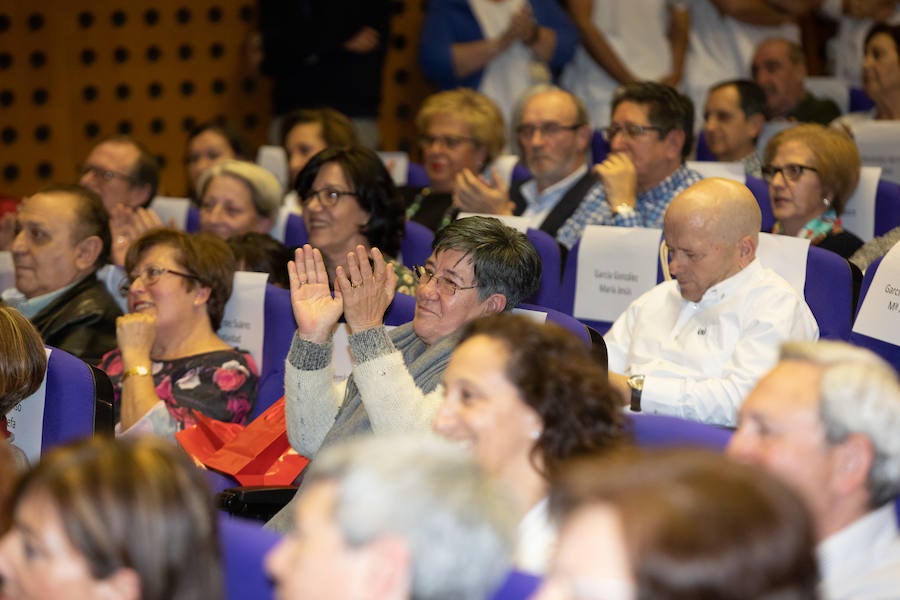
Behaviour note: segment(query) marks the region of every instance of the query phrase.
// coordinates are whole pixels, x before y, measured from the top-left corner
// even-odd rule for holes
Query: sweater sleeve
[[[315,344],[301,339],[295,334],[285,365],[285,388],[287,432],[290,443],[297,452],[310,458],[314,457],[333,424],[342,400],[342,387],[333,383],[333,370],[331,362],[333,343]]]
[[[431,0],[423,24],[419,48],[419,64],[424,76],[442,89],[452,89],[459,86],[478,88],[483,70],[461,80],[456,76],[453,62],[452,49],[453,44],[485,39],[477,21],[466,4],[462,5],[456,0]]]
[[[374,432],[383,433],[430,430],[431,423],[443,399],[442,385],[428,393],[419,388],[405,364],[401,352],[395,348],[384,327],[378,327],[350,335],[349,342],[353,358],[353,379],[358,389]]]

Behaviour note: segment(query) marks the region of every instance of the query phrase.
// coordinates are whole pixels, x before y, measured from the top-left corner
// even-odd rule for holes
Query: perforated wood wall
[[[255,144],[264,143],[270,115],[269,82],[249,69],[244,46],[255,25],[255,4],[251,1],[170,1],[42,0],[35,2],[0,2],[0,193],[13,196],[29,195],[50,181],[74,181],[77,177],[77,166],[100,137],[118,132],[127,133],[143,141],[163,162],[162,192],[176,196],[185,192],[185,177],[182,163],[186,131],[196,122],[217,117],[234,123]],[[384,149],[407,148],[413,138],[412,120],[419,103],[428,91],[419,74],[415,59],[423,7],[418,0],[393,1],[392,31],[386,69],[381,122]]]

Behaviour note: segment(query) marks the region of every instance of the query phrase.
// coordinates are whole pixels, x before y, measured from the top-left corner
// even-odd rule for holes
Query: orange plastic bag
[[[211,469],[233,477],[242,485],[288,486],[293,483],[309,462],[307,458],[298,454],[291,447],[287,437],[285,415],[285,401],[282,397],[247,426],[217,421],[195,412],[196,425],[175,434],[182,447],[199,463]]]

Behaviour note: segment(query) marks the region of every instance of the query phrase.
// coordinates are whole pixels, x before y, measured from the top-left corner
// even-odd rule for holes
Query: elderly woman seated
[[[772,232],[809,239],[812,244],[832,251],[848,259],[862,244],[862,240],[852,233],[843,229],[840,217],[847,202],[857,187],[860,171],[860,155],[853,140],[842,131],[816,124],[803,124],[782,131],[771,138],[766,147],[762,172],[769,187],[769,193],[776,222]]]
[[[408,218],[437,231],[454,219],[458,211],[453,206],[453,194],[458,177],[478,177],[503,149],[505,137],[503,117],[498,107],[490,98],[471,89],[460,88],[435,94],[425,100],[416,118],[416,124],[424,166],[430,182],[426,188],[404,188]]]
[[[110,377],[115,389],[120,432],[150,432],[167,437],[195,422],[194,411],[222,421],[244,423],[251,411],[256,394],[257,376],[256,367],[250,355],[229,345],[216,334],[223,317],[225,305],[231,293],[235,265],[233,254],[223,240],[204,234],[192,235],[169,229],[157,229],[146,233],[132,244],[126,259],[127,282],[122,290],[127,296],[129,312],[117,320],[118,348],[104,356],[100,366]]]
[[[200,202],[200,230],[226,240],[234,236],[249,232],[267,233],[272,227],[282,202],[283,188],[272,173],[253,163],[235,160],[225,160],[209,168],[200,176],[198,187]]]
[[[543,573],[555,542],[555,528],[550,525],[547,510],[548,481],[565,459],[612,448],[623,438],[624,417],[615,393],[609,386],[605,371],[580,339],[555,324],[543,324],[521,315],[499,314],[476,320],[466,327],[444,375],[446,399],[434,422],[435,432],[464,443],[487,473],[502,483],[513,498],[519,524],[515,565],[525,571]]]
[[[818,575],[811,520],[801,499],[788,486],[762,471],[705,451],[681,449],[650,452],[633,450],[600,457],[578,459],[563,467],[554,479],[550,502],[552,512],[562,520],[559,544],[547,579],[537,600],[563,600],[585,598],[636,600],[640,598],[758,600],[815,600]]]
[[[525,236],[493,218],[472,217],[451,223],[438,234],[428,264],[417,268],[416,310],[413,321],[388,332],[382,324],[383,316],[394,296],[396,277],[376,248],[369,253],[361,246],[347,256],[347,267],[337,267],[335,291],[332,297],[321,253],[308,245],[297,251],[295,262],[290,265],[292,302],[298,327],[286,364],[285,385],[288,434],[295,451],[313,458],[321,447],[364,433],[428,429],[444,397],[438,386],[463,325],[481,316],[509,310],[538,286],[541,270],[540,256]],[[332,377],[332,330],[343,313],[348,327],[353,369],[345,387],[335,387]],[[291,507],[277,515],[272,527],[290,528]]]
[[[329,281],[333,286],[338,266],[346,266],[346,258],[360,245],[368,252],[377,247],[382,255],[391,258],[397,258],[404,233],[404,219],[402,205],[392,178],[375,152],[361,146],[345,148],[329,148],[314,156],[299,174],[297,180],[297,193],[302,202],[304,221],[310,246],[320,251]],[[415,280],[412,271],[395,259],[391,264],[396,277],[396,291],[411,295],[415,292]]]
[[[205,480],[180,451],[163,441],[146,438],[124,441],[96,438],[57,448],[45,456],[15,487],[11,503],[13,525],[0,542],[0,573],[3,598],[88,598],[114,600],[217,600],[223,597],[222,572],[217,539],[217,525]]]

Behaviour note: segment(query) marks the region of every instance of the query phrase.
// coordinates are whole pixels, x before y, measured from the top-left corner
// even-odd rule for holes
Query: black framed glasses
[[[765,165],[761,167],[762,177],[767,183],[771,183],[776,175],[780,172],[786,181],[793,182],[798,181],[806,170],[818,173],[817,168],[811,166],[793,163],[789,163],[779,167],[769,164]]]
[[[663,127],[651,125],[640,125],[631,123],[627,123],[623,125],[614,124],[600,130],[603,138],[606,142],[611,142],[615,136],[621,133],[630,139],[634,139],[642,137],[651,131],[655,131],[659,133],[666,131]]]
[[[423,135],[419,135],[418,142],[422,150],[427,149],[436,143],[438,143],[447,149],[454,150],[464,143],[471,143],[476,146],[479,142],[474,137],[445,135],[441,136]]]
[[[86,164],[79,167],[79,171],[83,177],[90,172],[95,179],[105,182],[109,182],[115,179],[120,179],[132,183],[134,182],[134,178],[131,174],[126,174],[100,167],[95,165]]]
[[[436,275],[430,268],[423,266],[416,266],[413,270],[420,285],[425,285],[434,279],[438,292],[446,296],[451,296],[455,295],[457,291],[478,288],[478,284],[467,286],[461,286],[446,277]]]
[[[302,204],[306,206],[313,198],[317,198],[321,206],[329,208],[335,206],[343,196],[357,196],[355,192],[341,190],[329,187],[325,187],[317,190],[310,190],[303,199]]]
[[[566,125],[556,122],[545,122],[538,124],[521,124],[516,129],[516,133],[519,138],[527,140],[532,138],[534,134],[539,132],[542,137],[554,137],[560,134],[564,131],[575,131],[584,125],[579,123],[570,125]]]
[[[122,297],[127,296],[133,283],[138,279],[142,279],[145,286],[151,286],[155,284],[166,274],[172,274],[183,278],[190,279],[203,283],[201,279],[195,275],[174,270],[168,268],[152,265],[147,267],[140,273],[129,275],[119,288],[119,292]]]

